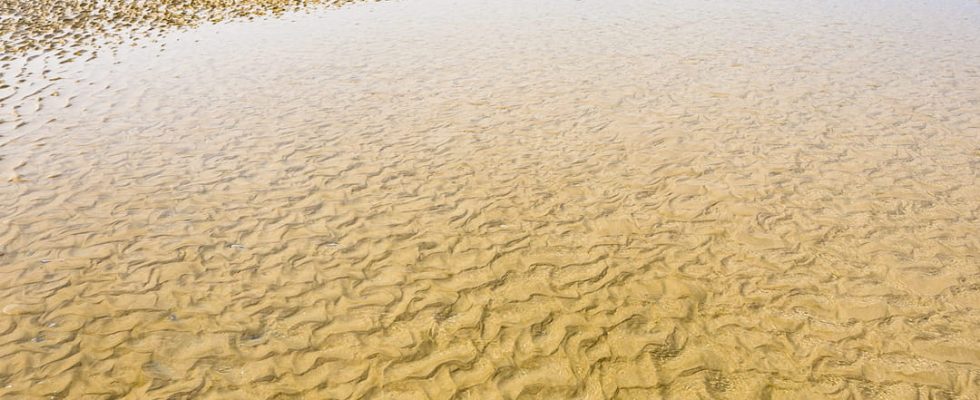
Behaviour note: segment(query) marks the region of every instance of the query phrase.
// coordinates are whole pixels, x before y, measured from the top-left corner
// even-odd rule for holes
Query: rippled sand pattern
[[[405,0],[174,32],[158,47],[124,49],[114,58],[51,66],[47,77],[4,89],[0,133],[0,398],[213,398],[217,399],[328,398],[977,399],[980,388],[980,4],[968,1],[876,2],[520,1]]]
[[[11,61],[19,56],[28,57],[42,54],[55,55],[65,60],[84,57],[94,57],[103,46],[111,49],[131,38],[148,38],[174,28],[198,26],[203,22],[218,22],[228,19],[253,19],[258,16],[280,15],[288,11],[300,11],[309,6],[340,6],[354,0],[0,0],[0,62]]]

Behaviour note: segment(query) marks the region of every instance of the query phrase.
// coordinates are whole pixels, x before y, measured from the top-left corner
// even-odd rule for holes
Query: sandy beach
[[[380,2],[187,0],[124,1],[0,1],[0,399],[977,399],[980,390],[980,3],[961,0],[866,2],[566,0],[401,0]]]

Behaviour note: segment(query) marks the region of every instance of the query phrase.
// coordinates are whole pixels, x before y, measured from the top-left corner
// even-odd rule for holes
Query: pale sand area
[[[43,57],[10,61],[24,81],[0,90],[0,398],[202,398],[579,399],[977,399],[980,391],[980,8],[976,1],[816,2],[406,0],[365,4],[180,30],[83,62],[59,63]]]

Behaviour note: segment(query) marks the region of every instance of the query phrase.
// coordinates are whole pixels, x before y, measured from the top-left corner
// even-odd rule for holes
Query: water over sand
[[[954,399],[980,396],[980,4],[971,1],[815,2],[404,0],[212,25],[167,34],[84,62],[12,61],[0,108],[0,398],[485,398]]]

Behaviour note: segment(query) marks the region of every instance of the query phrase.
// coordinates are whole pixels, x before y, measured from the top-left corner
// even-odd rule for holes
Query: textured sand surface
[[[115,55],[68,63],[16,59],[18,71],[48,71],[0,92],[0,398],[210,398],[219,399],[326,398],[977,399],[980,389],[980,5],[971,1],[797,2],[414,0],[368,4],[171,32],[145,48],[123,48]]]
[[[105,44],[117,44],[131,36],[152,36],[176,27],[193,27],[205,22],[212,22],[271,14],[279,15],[288,11],[297,11],[313,5],[342,5],[354,0],[0,0],[0,53],[3,57],[0,61],[12,60],[18,54],[45,52],[52,53],[68,58],[90,54],[90,49],[79,49],[88,46],[101,47]]]

